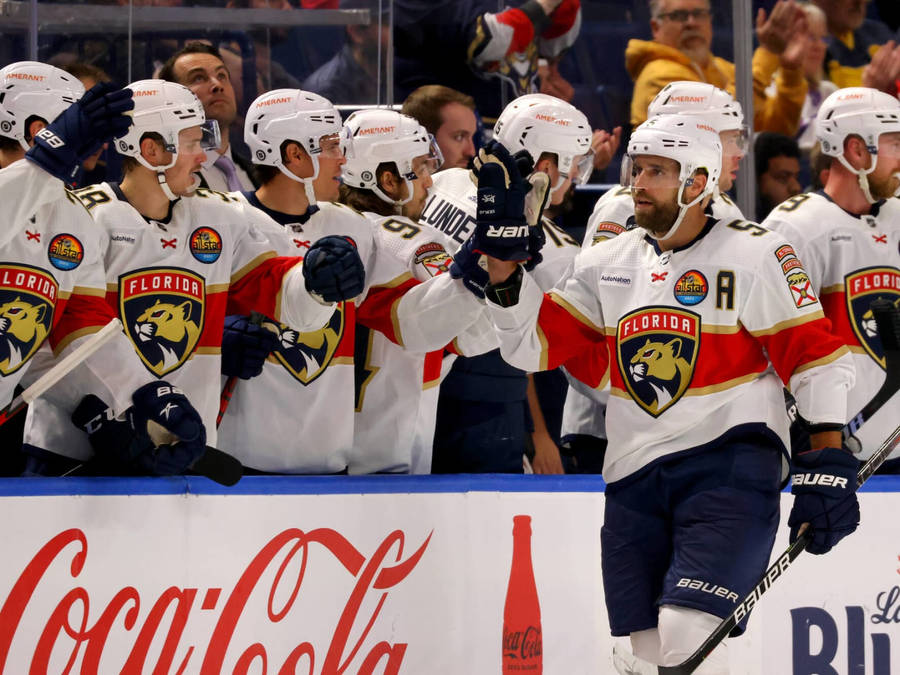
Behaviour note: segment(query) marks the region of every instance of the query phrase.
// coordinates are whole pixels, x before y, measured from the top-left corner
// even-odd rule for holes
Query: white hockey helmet
[[[84,87],[76,77],[54,66],[34,61],[21,61],[6,66],[0,69],[0,135],[18,141],[24,150],[28,150],[26,122],[29,117],[38,116],[49,124],[73,103],[84,95]]]
[[[820,143],[823,154],[836,158],[850,171],[857,174],[860,187],[870,203],[875,203],[870,191],[867,175],[876,169],[879,136],[886,133],[900,133],[900,100],[879,90],[863,87],[849,87],[835,91],[824,100],[816,116],[816,136]],[[844,155],[844,143],[847,138],[854,135],[861,138],[872,156],[871,165],[865,169],[854,169]]]
[[[677,218],[666,234],[662,236],[650,235],[660,241],[668,239],[675,234],[689,208],[715,192],[722,166],[722,146],[718,131],[703,120],[690,115],[660,115],[642,123],[631,135],[627,149],[627,161],[622,166],[628,173],[622,183],[633,186],[632,167],[637,156],[658,156],[676,161],[679,165],[679,175],[677,181],[677,203],[680,208]],[[708,179],[702,192],[690,202],[684,202],[684,190],[692,184],[696,171],[705,171]]]
[[[251,105],[245,118],[244,139],[250,150],[253,163],[276,167],[286,176],[304,184],[310,204],[315,204],[312,182],[318,176],[319,170],[318,158],[323,155],[322,138],[339,135],[341,131],[341,115],[329,100],[318,94],[297,89],[277,89],[266,93],[256,98]],[[282,161],[281,146],[288,139],[301,145],[310,157],[313,165],[313,176],[301,179],[285,168]]]
[[[575,183],[583,183],[588,180],[593,169],[592,130],[585,115],[569,103],[545,94],[528,94],[514,100],[503,110],[494,127],[494,137],[512,154],[525,148],[536,164],[542,153],[554,153],[557,157],[557,165],[561,174],[559,182],[551,189],[557,189],[568,176]]]
[[[656,95],[649,105],[647,112],[648,118],[666,114],[681,114],[699,117],[719,131],[738,130],[746,131],[741,104],[725,91],[707,83],[687,81],[676,81],[668,84]]]
[[[217,149],[221,145],[218,126],[215,120],[206,120],[204,109],[196,95],[181,84],[155,79],[132,82],[127,88],[132,90],[135,107],[132,112],[133,123],[128,132],[114,141],[116,149],[122,155],[132,157],[148,169],[159,172],[172,167],[177,159],[180,130],[198,126],[203,129],[202,146],[205,150]],[[141,140],[148,132],[162,136],[165,151],[172,153],[172,160],[165,166],[152,166],[141,154]]]
[[[344,124],[341,137],[341,145],[347,161],[342,168],[342,181],[350,186],[371,190],[383,200],[393,205],[401,205],[411,201],[413,194],[412,181],[418,177],[412,160],[424,156],[426,160],[423,168],[431,174],[435,173],[443,162],[442,155],[432,135],[415,119],[390,109],[367,109],[353,112]],[[407,197],[401,200],[394,200],[382,191],[377,180],[377,167],[384,162],[393,163],[407,188]]]

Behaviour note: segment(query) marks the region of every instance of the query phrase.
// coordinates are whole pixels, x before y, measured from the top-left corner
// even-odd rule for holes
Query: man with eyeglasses
[[[631,123],[635,127],[647,119],[647,108],[654,96],[669,82],[681,80],[710,83],[735,95],[736,65],[711,53],[713,18],[708,0],[650,0],[652,41],[630,39],[626,52],[626,67],[635,83],[631,109]],[[756,32],[760,45],[754,53],[752,65],[754,88],[754,130],[759,131],[775,131],[792,137],[796,132],[808,88],[802,70],[802,56],[806,26],[805,15],[793,0],[779,0],[768,17],[762,9],[757,16]],[[775,78],[775,92],[769,97],[764,91]]]

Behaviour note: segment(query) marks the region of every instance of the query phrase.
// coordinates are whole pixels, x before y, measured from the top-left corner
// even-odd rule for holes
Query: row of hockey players
[[[608,388],[607,413],[581,415],[594,435],[607,437],[603,572],[612,631],[632,638],[636,656],[650,663],[675,664],[695,647],[760,576],[773,544],[789,440],[781,386],[789,386],[810,432],[807,446],[794,448],[793,539],[804,525],[813,528],[809,551],[822,554],[857,527],[856,457],[841,448],[840,428],[884,379],[883,352],[871,322],[871,300],[898,297],[896,191],[900,183],[900,102],[867,89],[841,90],[824,102],[817,125],[824,151],[835,159],[823,194],[798,196],[775,210],[774,229],[747,222],[719,191],[733,182],[744,136],[741,109],[724,93],[704,85],[676,83],[663,90],[629,144],[627,184],[599,202],[583,252],[561,241],[542,217],[542,207],[583,176],[591,134],[585,117],[569,105],[542,95],[522,97],[506,108],[472,172],[457,168],[432,176],[440,159],[418,124],[389,111],[359,112],[345,122],[325,99],[295,90],[272,91],[256,100],[247,116],[246,139],[265,179],[255,194],[196,190],[196,172],[217,136],[193,93],[171,82],[141,81],[121,91],[101,86],[84,95],[70,77],[43,64],[19,63],[1,70],[0,134],[15,143],[1,146],[0,191],[10,226],[0,235],[3,401],[117,314],[126,330],[31,407],[25,433],[33,472],[56,471],[59,454],[80,462],[94,456],[158,473],[180,473],[214,444],[259,471],[302,472],[401,470],[422,462],[442,368],[434,353],[478,354],[499,345],[506,361],[528,373],[564,365],[591,407],[597,391]],[[62,182],[82,158],[110,138],[126,159],[124,180],[67,193]],[[458,251],[436,230],[419,222],[431,181],[466,213],[473,230]],[[180,439],[160,446],[147,433],[150,419]],[[880,441],[877,418],[864,431],[862,458]],[[219,373],[240,378],[225,410]],[[727,673],[720,649],[701,668]],[[349,206],[330,204],[341,193]]]
[[[473,254],[451,266],[454,243],[439,230],[417,223],[441,158],[432,138],[412,119],[389,110],[361,111],[342,124],[339,113],[323,97],[296,90],[271,91],[254,101],[246,120],[246,139],[263,180],[257,192],[224,194],[196,188],[205,149],[218,147],[217,130],[191,92],[177,84],[151,80],[134,83],[122,91],[100,86],[84,97],[78,81],[45,63],[21,62],[0,70],[5,141],[0,186],[19,210],[12,210],[4,259],[10,270],[1,280],[5,358],[4,403],[28,369],[24,385],[54,365],[66,352],[117,314],[124,325],[124,336],[101,350],[30,407],[24,435],[29,473],[57,475],[79,465],[80,470],[178,473],[188,469],[212,444],[234,455],[246,466],[261,472],[318,473],[429,470],[438,384],[450,361],[444,354],[478,355],[498,345],[480,296],[486,274]],[[582,113],[551,97],[533,97],[511,106],[502,120],[508,137],[524,134],[532,120],[564,113],[578,124],[531,136],[528,145],[557,183],[556,200],[590,168],[590,129]],[[124,179],[67,193],[62,184],[87,151],[110,139],[124,159]],[[572,261],[578,248],[547,220],[553,243],[536,275],[548,290]],[[158,445],[147,433],[147,417],[134,390],[152,393],[154,419],[180,438],[179,443]],[[453,169],[438,176],[474,214],[475,185],[466,170]],[[173,400],[191,424],[191,434],[170,419]],[[33,290],[57,283],[58,270],[69,272],[63,292]],[[228,378],[223,393],[218,372]]]
[[[550,293],[543,292],[521,263],[529,257],[528,240],[508,224],[513,216],[493,207],[527,180],[515,174],[513,158],[502,157],[505,173],[480,173],[474,247],[487,256],[490,280],[484,292],[505,360],[529,372],[565,365],[575,386],[567,399],[565,428],[604,457],[606,496],[601,544],[605,595],[612,634],[630,637],[632,651],[619,650],[613,661],[621,674],[658,673],[657,666],[675,666],[686,660],[761,578],[770,556],[778,523],[779,493],[789,470],[795,498],[788,520],[791,542],[808,530],[808,551],[821,555],[857,528],[860,515],[855,491],[860,460],[868,458],[896,428],[899,406],[895,396],[859,430],[853,451],[842,445],[841,428],[886,383],[887,356],[872,315],[876,299],[900,306],[900,101],[867,87],[838,90],[822,103],[815,128],[824,153],[833,159],[823,191],[797,196],[778,206],[762,225],[746,221],[724,194],[735,179],[746,136],[740,106],[721,90],[699,83],[672,83],[650,105],[649,118],[630,138],[623,185],[598,201],[573,269]],[[718,675],[731,672],[724,643],[691,672]],[[790,439],[782,386],[790,389],[804,423]],[[746,629],[746,616],[732,634]]]

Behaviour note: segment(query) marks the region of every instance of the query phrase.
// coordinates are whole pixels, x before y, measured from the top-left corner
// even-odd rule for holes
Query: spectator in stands
[[[368,25],[346,25],[346,41],[341,50],[307,77],[302,84],[301,89],[320,94],[335,104],[372,104],[385,102],[386,81],[385,74],[389,30],[386,2],[380,20],[374,20],[378,15],[371,0],[344,0],[341,4],[341,9],[369,9],[373,20]]]
[[[825,13],[815,4],[803,3],[801,7],[807,15],[807,45],[804,50],[803,67],[808,87],[807,95],[801,112],[800,125],[795,138],[802,152],[807,155],[816,143],[814,127],[815,118],[822,101],[839,87],[825,77],[824,64],[827,46],[827,27]],[[774,92],[774,82],[768,91]]]
[[[427,131],[435,137],[444,159],[442,169],[455,167],[462,168],[472,168],[468,165],[475,155],[475,138],[479,127],[473,98],[454,89],[440,85],[426,85],[416,89],[404,100],[401,112],[416,119]]]
[[[250,177],[250,161],[233,152],[230,140],[231,127],[237,116],[237,106],[234,88],[228,70],[218,49],[206,42],[190,42],[169,58],[159,71],[158,78],[175,82],[187,87],[197,96],[203,105],[207,119],[217,120],[222,136],[220,150],[206,152],[207,158],[201,169],[202,185],[222,192],[254,190],[254,184]]]
[[[897,81],[900,77],[900,47],[893,41],[890,29],[880,22],[866,18],[866,5],[869,0],[813,0],[825,13],[830,37],[826,59],[828,77],[839,87],[860,86],[875,88],[893,95],[897,95]]]
[[[108,147],[108,143],[104,143],[101,148],[81,162],[81,168],[71,183],[70,187],[80,187],[102,182],[107,180],[106,162],[101,159]],[[100,68],[84,62],[75,61],[63,66],[62,69],[77,78],[87,91],[100,82],[110,82],[111,78],[105,71]]]
[[[708,82],[735,95],[735,65],[711,53],[712,31],[712,12],[708,0],[650,0],[652,41],[631,39],[626,49],[626,67],[635,83],[631,109],[631,122],[634,127],[646,120],[648,104],[668,82],[683,80]],[[753,57],[754,107],[754,129],[758,131],[773,131],[792,136],[796,133],[807,88],[802,68],[802,52],[806,45],[806,17],[793,0],[779,0],[768,17],[761,8],[756,21],[756,34],[760,44]],[[776,93],[768,97],[764,91],[775,77]]]
[[[493,124],[503,107],[504,98],[511,100],[523,94],[538,92],[539,58],[547,59],[540,88],[553,95],[560,95],[570,90],[557,69],[559,59],[574,42],[580,30],[581,20],[580,0],[509,0],[501,10],[496,0],[394,0],[395,76],[399,96],[404,97],[419,86],[440,83],[471,95],[486,124]]]
[[[770,132],[761,132],[755,140],[755,157],[757,184],[757,197],[756,222],[762,222],[772,209],[789,198],[802,192],[802,186],[799,181],[800,167],[800,151],[796,141],[784,135]]]

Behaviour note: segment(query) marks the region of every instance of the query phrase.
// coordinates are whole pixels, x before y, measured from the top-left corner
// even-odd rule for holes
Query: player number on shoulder
[[[801,194],[790,198],[776,208],[778,209],[776,210],[790,212],[796,210],[799,206],[810,198],[810,194]]]
[[[399,234],[405,239],[411,239],[421,232],[421,227],[407,221],[401,221],[393,219],[388,219],[381,224],[383,228],[391,232]]]
[[[92,210],[97,205],[111,201],[111,197],[107,193],[95,186],[90,186],[73,191],[74,193],[81,201],[88,211]]]
[[[543,229],[547,237],[558,247],[562,247],[565,245],[569,245],[579,247],[579,244],[564,230],[551,221],[545,219],[542,223]]]
[[[761,236],[767,233],[769,230],[755,223],[747,221],[736,220],[728,223],[727,227],[740,231],[748,232],[752,236]]]

